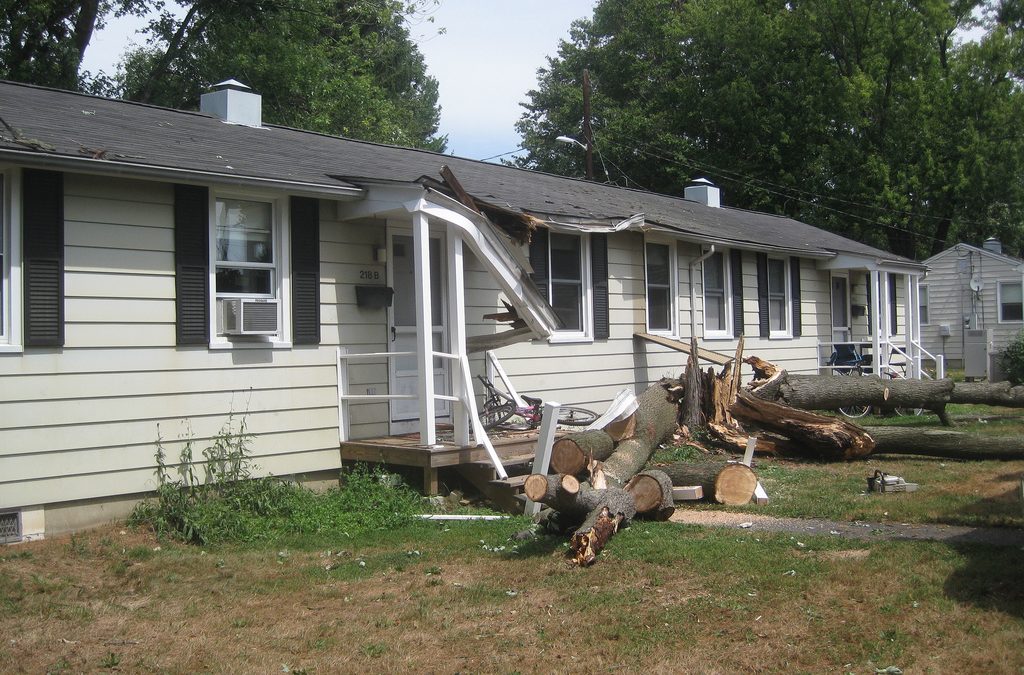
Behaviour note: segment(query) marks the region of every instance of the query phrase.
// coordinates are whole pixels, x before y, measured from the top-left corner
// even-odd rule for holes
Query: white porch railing
[[[373,401],[414,400],[420,398],[413,394],[353,394],[349,392],[349,383],[348,362],[355,360],[383,359],[386,363],[391,358],[402,356],[416,356],[416,352],[392,352],[352,353],[343,348],[338,348],[336,361],[338,388],[338,419],[339,441],[344,442],[350,440],[350,417],[348,407],[350,401]],[[507,478],[507,474],[479,419],[469,367],[468,357],[433,351],[430,358],[442,358],[457,362],[460,376],[463,382],[463,390],[467,392],[465,399],[447,394],[434,393],[434,399],[460,403],[466,407],[476,443],[484,446],[490,460],[500,478]]]
[[[877,370],[879,374],[886,374],[892,377],[932,378],[931,374],[922,366],[926,358],[931,360],[935,366],[935,379],[941,379],[945,377],[944,359],[942,355],[936,356],[927,351],[916,341],[912,341],[914,357],[909,356],[906,351],[887,339],[879,340],[879,353],[887,357],[878,363]],[[823,370],[833,370],[850,367],[851,363],[846,361],[830,365],[831,356],[837,352],[837,347],[848,346],[859,355],[864,356],[863,351],[864,347],[872,347],[872,343],[868,340],[858,341],[831,341],[818,343],[819,368]],[[893,356],[902,357],[902,368],[896,366],[892,361]],[[870,359],[871,369],[875,369],[875,355],[865,357],[866,361]],[[908,369],[907,365],[915,366]]]

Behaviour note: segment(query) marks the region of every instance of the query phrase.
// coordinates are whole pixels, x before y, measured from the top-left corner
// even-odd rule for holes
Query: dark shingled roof
[[[353,140],[270,125],[259,128],[227,124],[205,113],[175,110],[8,82],[0,82],[0,118],[6,123],[0,131],[0,154],[36,150],[37,157],[95,158],[143,167],[230,175],[234,177],[292,182],[340,190],[360,185],[360,180],[418,181],[425,178],[440,181],[440,168],[447,163],[468,193],[490,203],[556,220],[560,217],[607,221],[643,213],[647,222],[667,227],[695,240],[728,243],[754,249],[771,246],[818,255],[825,253],[853,253],[906,264],[911,261],[789,218],[731,208],[712,208],[680,198],[606,185],[424,151]]]

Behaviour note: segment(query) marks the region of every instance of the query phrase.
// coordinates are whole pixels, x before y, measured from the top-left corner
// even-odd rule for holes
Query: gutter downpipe
[[[710,244],[710,249],[689,263],[688,270],[690,293],[690,329],[691,327],[690,337],[696,337],[696,310],[695,312],[696,297],[694,279],[694,271],[697,265],[703,262],[716,252],[716,248],[714,244]]]

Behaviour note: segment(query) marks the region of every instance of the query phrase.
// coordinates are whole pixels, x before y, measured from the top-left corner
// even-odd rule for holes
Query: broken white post
[[[513,385],[509,377],[501,365],[493,351],[488,350],[485,353],[488,380],[493,383],[496,375],[498,379],[500,379],[509,395],[518,407],[527,407],[526,403],[521,397]]]
[[[752,467],[753,456],[756,445],[756,437],[752,436],[748,438],[742,463],[747,466]]]
[[[455,227],[449,226],[447,230],[448,298],[448,330],[449,352],[460,358],[466,353],[465,291],[464,284],[463,249],[461,233]],[[467,397],[473,396],[472,388],[466,393],[462,377],[452,377],[452,394],[458,400],[453,403],[452,418],[455,446],[468,447],[470,438],[468,410],[464,402]],[[455,364],[448,364],[450,369]]]
[[[546,475],[548,472],[557,422],[561,404],[553,401],[546,401],[543,410],[542,422],[535,454],[532,472]],[[541,504],[527,500],[524,513],[529,516],[539,513]]]

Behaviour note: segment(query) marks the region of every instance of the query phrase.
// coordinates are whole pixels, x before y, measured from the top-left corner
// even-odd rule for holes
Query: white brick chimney
[[[201,94],[200,111],[214,116],[228,123],[260,128],[262,121],[262,97],[244,84],[233,79],[229,79],[212,86],[210,93]]]

